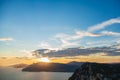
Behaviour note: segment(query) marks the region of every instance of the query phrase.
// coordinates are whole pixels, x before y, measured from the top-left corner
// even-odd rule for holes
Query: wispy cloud
[[[71,42],[67,40],[63,39],[61,39],[62,44],[61,47],[62,48],[67,47],[78,46],[79,44],[79,42],[75,41],[77,42]]]
[[[120,33],[116,32],[108,31],[101,31],[101,33],[100,34],[104,36],[120,36]]]
[[[24,49],[22,50],[18,51],[21,53],[22,53],[23,56],[32,57],[34,56],[32,55],[33,53],[32,54],[33,50],[28,50]]]
[[[85,31],[82,31],[78,30],[80,31],[75,31],[74,35],[72,35],[61,33],[56,35],[55,38],[61,38],[67,40],[73,40],[80,39],[84,37],[98,37],[102,35],[98,34],[97,34]]]
[[[101,31],[98,33],[97,34],[93,32],[95,31],[103,29],[108,26],[116,23],[120,23],[120,16],[119,18],[115,18],[108,20],[96,25],[92,26],[90,26],[86,31],[82,31],[78,30],[80,31],[75,31],[74,35],[64,34],[65,33],[59,34],[58,35],[57,33],[56,38],[60,40],[62,44],[60,45],[64,44],[65,45],[66,43],[66,46],[79,45],[79,42],[76,40],[80,40],[85,37],[93,37],[108,36],[117,36],[115,37],[120,36],[120,33],[111,31]]]
[[[97,34],[85,31],[76,31],[76,35],[82,37],[80,38],[88,36],[89,37],[98,37],[102,35],[98,34]]]
[[[60,42],[61,43],[60,48],[69,47],[75,46],[79,46],[80,45],[79,40],[85,37],[98,37],[102,35],[98,34],[95,34],[90,32],[82,31],[74,31],[76,32],[72,35],[62,33],[55,35],[54,39],[52,40],[56,40]]]
[[[62,48],[67,47],[76,46],[80,43],[72,41],[80,38],[80,37],[76,35],[72,35],[64,34],[58,34],[53,38],[58,41],[60,42],[58,43],[62,44],[58,47]]]
[[[44,41],[43,41],[39,43],[38,47],[43,48],[49,48],[47,49],[51,48],[51,47],[48,42]]]
[[[14,39],[12,38],[0,38],[0,41],[12,41]]]
[[[57,50],[58,50],[58,48],[51,46],[47,41],[43,41],[39,43],[38,46],[39,48],[44,49]]]
[[[87,31],[91,32],[103,29],[108,26],[116,23],[120,23],[120,17],[116,18],[114,18],[101,23],[93,26],[90,26]]]
[[[115,43],[120,44],[120,38],[115,41],[117,42]]]
[[[74,33],[73,34],[69,34],[61,33],[57,34],[53,37],[52,38],[52,39],[50,40],[55,41],[56,44],[59,43],[59,47],[56,47],[60,49],[61,48],[71,47],[75,46],[73,47],[80,46],[80,42],[83,38],[88,37],[97,37],[108,36],[112,36],[119,37],[120,35],[120,33],[118,32],[109,31],[105,30],[103,31],[102,29],[106,28],[108,26],[116,23],[120,23],[120,16],[119,18],[115,18],[102,22],[102,23],[91,26],[86,30],[82,31],[84,30],[80,30],[74,31]],[[39,46],[40,48],[57,49],[55,48],[51,45],[50,44],[49,42],[51,41],[48,42],[46,41],[42,42],[39,44]],[[100,31],[96,33],[93,31],[98,31],[96,30],[100,30]],[[88,44],[90,45],[90,41]],[[98,42],[97,44],[99,44]]]

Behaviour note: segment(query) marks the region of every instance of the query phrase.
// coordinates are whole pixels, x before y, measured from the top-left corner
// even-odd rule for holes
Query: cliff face
[[[70,80],[120,80],[120,64],[107,64],[93,63],[84,63],[80,68],[75,71],[73,75],[68,79]]]

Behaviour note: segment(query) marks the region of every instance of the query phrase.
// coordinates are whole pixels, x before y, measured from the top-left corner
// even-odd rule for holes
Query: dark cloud
[[[103,56],[120,56],[120,49],[116,49],[116,48],[112,46],[113,47],[98,47],[88,48],[82,49],[84,48],[69,48],[62,50],[58,50],[58,51],[46,49],[41,49],[34,51],[34,55],[38,57],[40,56],[55,57],[66,57],[81,56],[87,56],[91,54],[101,53],[105,53],[106,55]]]

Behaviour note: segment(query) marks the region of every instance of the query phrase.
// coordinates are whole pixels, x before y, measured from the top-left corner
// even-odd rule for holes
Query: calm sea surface
[[[72,74],[73,73],[61,72],[22,72],[21,69],[14,68],[10,67],[0,67],[0,80],[68,80],[68,79]]]

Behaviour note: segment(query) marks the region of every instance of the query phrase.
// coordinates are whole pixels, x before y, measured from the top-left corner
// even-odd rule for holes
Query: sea
[[[23,72],[22,73],[21,68],[6,67],[0,67],[0,80],[68,80],[68,78],[74,73],[68,72]]]

